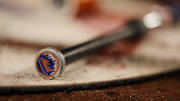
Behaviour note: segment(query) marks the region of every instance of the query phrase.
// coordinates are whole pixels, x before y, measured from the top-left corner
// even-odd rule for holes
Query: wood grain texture
[[[0,98],[1,101],[32,101],[30,100],[37,101],[50,101],[48,100],[55,101],[179,101],[180,99],[180,87],[179,89],[180,83],[180,72],[177,72],[173,74],[166,75],[152,79],[147,81],[141,82],[135,84],[123,85],[124,86],[120,85],[115,87],[112,85],[111,87],[103,89],[99,89],[82,91],[63,92],[50,93],[32,94],[16,95],[18,94],[10,95],[1,95]]]

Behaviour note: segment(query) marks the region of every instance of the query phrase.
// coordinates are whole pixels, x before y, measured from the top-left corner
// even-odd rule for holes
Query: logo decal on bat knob
[[[57,56],[54,54],[50,52],[42,52],[37,58],[36,63],[37,67],[36,65],[38,71],[41,75],[49,77],[53,77],[59,70],[59,63],[57,59]]]

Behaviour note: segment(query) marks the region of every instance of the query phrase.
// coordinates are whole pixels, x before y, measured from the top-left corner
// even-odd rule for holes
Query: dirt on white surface
[[[167,72],[172,71],[179,69],[180,63],[180,57],[179,53],[180,47],[180,41],[179,27],[175,27],[167,29],[161,29],[157,31],[150,33],[140,42],[138,47],[134,51],[131,55],[123,57],[118,55],[114,56],[98,55],[99,54],[92,55],[86,58],[76,62],[66,67],[64,74],[60,77],[59,77],[54,80],[47,80],[40,77],[37,73],[35,69],[34,63],[35,55],[38,52],[39,48],[32,47],[8,43],[4,42],[0,44],[0,70],[1,68],[0,75],[0,87],[5,86],[24,86],[47,85],[65,85],[84,84],[96,82],[101,82],[114,80],[118,80],[132,78],[146,76],[150,76],[155,74]]]

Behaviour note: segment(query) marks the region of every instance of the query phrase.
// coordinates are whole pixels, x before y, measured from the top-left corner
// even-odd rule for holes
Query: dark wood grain
[[[67,92],[69,93],[64,92],[48,93],[35,94],[31,94],[15,95],[17,94],[9,95],[1,95],[0,97],[0,101],[73,101],[119,101],[117,100],[122,101],[180,101],[180,72],[176,72],[176,73],[159,77],[148,81],[136,83],[136,84],[123,85],[116,86],[118,87],[113,87],[102,89],[91,90],[77,91]]]

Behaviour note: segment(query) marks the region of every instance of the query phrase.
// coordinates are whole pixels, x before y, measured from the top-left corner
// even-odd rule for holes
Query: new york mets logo
[[[37,61],[36,62],[38,63],[36,63],[38,71],[42,74],[46,76],[53,76],[57,72],[59,68],[57,60],[57,58],[54,54],[47,52],[43,52],[45,53],[41,53],[38,57]]]

